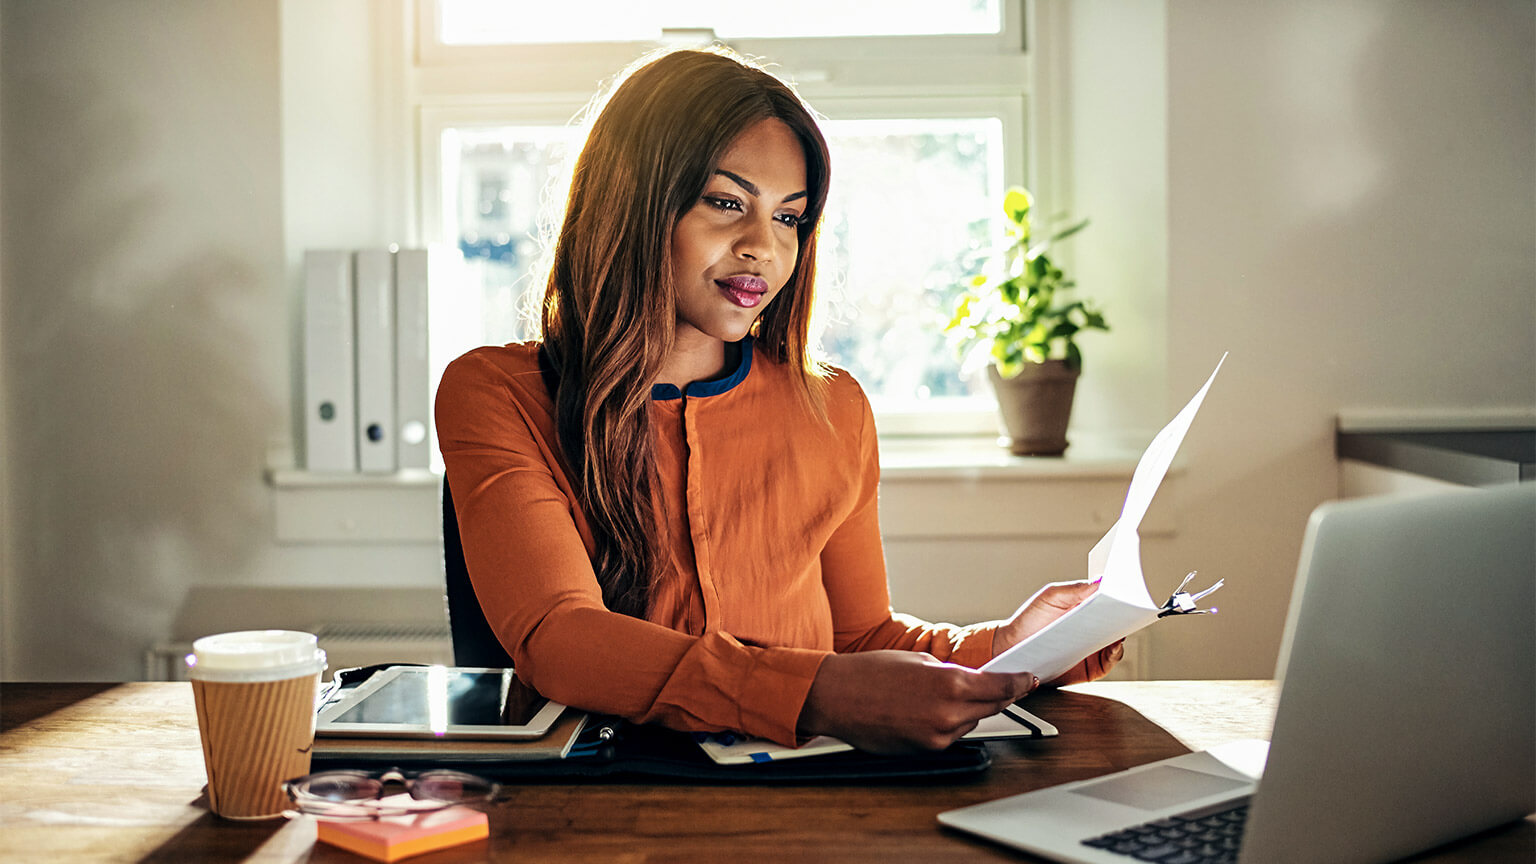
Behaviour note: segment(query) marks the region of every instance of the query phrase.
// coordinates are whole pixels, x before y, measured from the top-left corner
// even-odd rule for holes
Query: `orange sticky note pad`
[[[378,820],[352,821],[318,821],[317,836],[319,840],[378,861],[395,862],[407,857],[471,842],[488,837],[488,820],[484,813],[464,807],[453,808],[412,816],[385,817]]]

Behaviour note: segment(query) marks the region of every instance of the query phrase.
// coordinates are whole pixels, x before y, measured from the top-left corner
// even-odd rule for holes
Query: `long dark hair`
[[[599,110],[576,163],[542,306],[542,346],[555,377],[556,419],[561,448],[574,477],[595,541],[593,564],[608,609],[644,618],[661,545],[655,491],[658,487],[648,410],[651,384],[673,346],[676,302],[670,267],[670,239],[677,219],[696,204],[723,153],[742,132],[763,119],[780,119],[798,136],[806,159],[808,201],[798,232],[799,252],[793,276],[752,327],[756,346],[797,375],[806,402],[820,415],[826,372],[811,356],[809,324],[813,301],[817,229],[826,198],[830,167],[827,146],[810,111],[787,84],[725,51],[681,50],[642,62],[620,78]]]

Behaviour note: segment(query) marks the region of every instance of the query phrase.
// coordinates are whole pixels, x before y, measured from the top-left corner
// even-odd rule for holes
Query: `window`
[[[928,400],[985,395],[976,376],[963,377],[941,330],[972,257],[968,251],[988,245],[994,230],[992,214],[1000,210],[1003,139],[1001,121],[994,116],[960,118],[842,119],[823,124],[833,158],[835,191],[821,227],[826,246],[819,269],[823,301],[822,346],[835,363],[849,369],[870,394],[878,411],[917,410]]]
[[[999,33],[1003,21],[998,0],[882,0],[875,15],[868,3],[828,3],[823,0],[777,0],[770,16],[751,4],[724,4],[714,0],[662,0],[645,3],[574,0],[555,5],[534,7],[497,0],[438,0],[437,32],[444,45],[563,43],[574,42],[639,42],[661,38],[666,23],[707,24],[720,38],[784,38],[844,36],[874,36]]]
[[[634,58],[682,32],[716,34],[743,54],[764,58],[822,114],[833,160],[833,191],[822,229],[818,327],[827,359],[852,371],[869,393],[884,432],[988,432],[996,430],[990,394],[979,374],[965,377],[941,328],[959,283],[979,251],[1000,236],[1001,193],[1008,184],[1025,182],[1028,69],[1019,33],[1022,4],[992,0],[899,0],[872,17],[862,5],[787,0],[770,31],[734,4],[568,2],[530,16],[527,6],[479,0],[420,0],[417,72],[420,113],[423,230],[426,240],[459,250],[464,263],[454,289],[432,298],[434,377],[451,358],[472,347],[527,338],[526,319],[542,292],[530,273],[542,249],[538,233],[545,200],[560,187],[562,166],[579,143],[569,123],[593,93]],[[794,14],[803,5],[819,11]]]
[[[527,323],[542,287],[531,285],[532,269],[541,252],[539,219],[545,212],[544,197],[556,186],[568,155],[579,143],[576,130],[570,126],[521,124],[501,126],[447,126],[440,131],[440,194],[428,205],[440,207],[441,226],[433,240],[457,249],[464,263],[454,284],[474,287],[433,299],[433,343],[442,342],[448,350],[443,363],[474,346],[524,340],[530,335]]]

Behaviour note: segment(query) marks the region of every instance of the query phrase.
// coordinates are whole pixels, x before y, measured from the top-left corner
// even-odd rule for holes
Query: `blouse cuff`
[[[768,739],[781,745],[794,746],[801,743],[795,732],[801,711],[817,672],[828,652],[810,649],[776,648],[757,652],[756,661],[746,675],[739,700],[740,720],[737,728],[747,734]]]
[[[947,660],[952,663],[972,668],[979,668],[993,658],[993,640],[995,632],[1002,623],[994,621],[967,627],[958,633],[953,645],[953,650]]]

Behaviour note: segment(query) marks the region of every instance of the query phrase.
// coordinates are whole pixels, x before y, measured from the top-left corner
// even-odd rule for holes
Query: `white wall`
[[[394,208],[373,206],[378,166],[371,132],[352,123],[362,112],[351,110],[330,130],[322,119],[327,99],[352,101],[336,84],[374,81],[371,53],[339,50],[321,71],[314,42],[295,44],[293,66],[314,73],[308,84],[283,78],[283,14],[330,21],[333,46],[369,43],[367,0],[291,3],[188,0],[73,0],[43,3],[6,1],[0,9],[3,153],[3,335],[10,505],[5,518],[14,575],[7,587],[3,675],[12,679],[132,679],[142,675],[144,649],[175,632],[195,636],[204,620],[247,626],[300,626],[347,617],[347,607],[316,610],[312,619],[273,620],[277,607],[250,603],[248,587],[357,587],[360,597],[396,586],[431,586],[439,582],[439,552],[429,544],[284,546],[273,540],[272,491],[262,478],[269,446],[291,439],[293,282],[288,269],[307,245],[382,244],[403,239],[385,231],[409,201],[385,188]],[[329,150],[284,147],[284,120],[310,141],[335,135]],[[398,3],[379,3],[379,15],[402,10]],[[191,608],[218,612],[188,621]]]
[[[1337,494],[1331,424],[1340,409],[1530,409],[1536,402],[1536,9],[1531,2],[1246,2],[1182,0],[1168,4],[1169,392],[1182,395],[1203,379],[1220,350],[1233,352],[1187,442],[1189,465],[1180,502],[1183,530],[1170,569],[1190,567],[1227,580],[1218,617],[1161,630],[1156,674],[1228,676],[1262,673],[1276,652],[1305,519],[1314,503]]]
[[[4,326],[12,459],[10,529],[17,576],[6,605],[14,610],[5,660],[8,672],[67,677],[126,674],[137,667],[142,634],[169,620],[182,583],[201,573],[235,572],[260,551],[260,535],[250,529],[265,522],[259,470],[264,446],[276,427],[284,391],[271,345],[284,343],[276,254],[280,250],[275,10],[263,3],[6,3],[4,13],[5,244],[8,250]]]
[[[404,27],[389,27],[391,17],[404,18],[408,4],[400,0],[281,0],[281,91],[283,219],[286,277],[294,293],[292,327],[300,333],[302,304],[296,300],[305,248],[354,249],[391,244],[413,245],[415,169],[410,160],[412,128],[404,97],[406,49],[399,41]],[[291,440],[302,441],[302,364],[296,352],[290,376],[292,424]]]
[[[1067,73],[1064,117],[1045,118],[1065,127],[1062,134],[1070,144],[1063,203],[1075,216],[1090,218],[1090,227],[1065,244],[1080,295],[1100,302],[1112,331],[1083,334],[1084,373],[1073,413],[1075,429],[1128,433],[1144,444],[1168,420],[1167,369],[1168,238],[1167,234],[1168,176],[1166,12],[1162,1],[1127,3],[1116,0],[1080,0],[1071,4],[1063,46],[1041,46],[1040,50],[1064,52]]]

